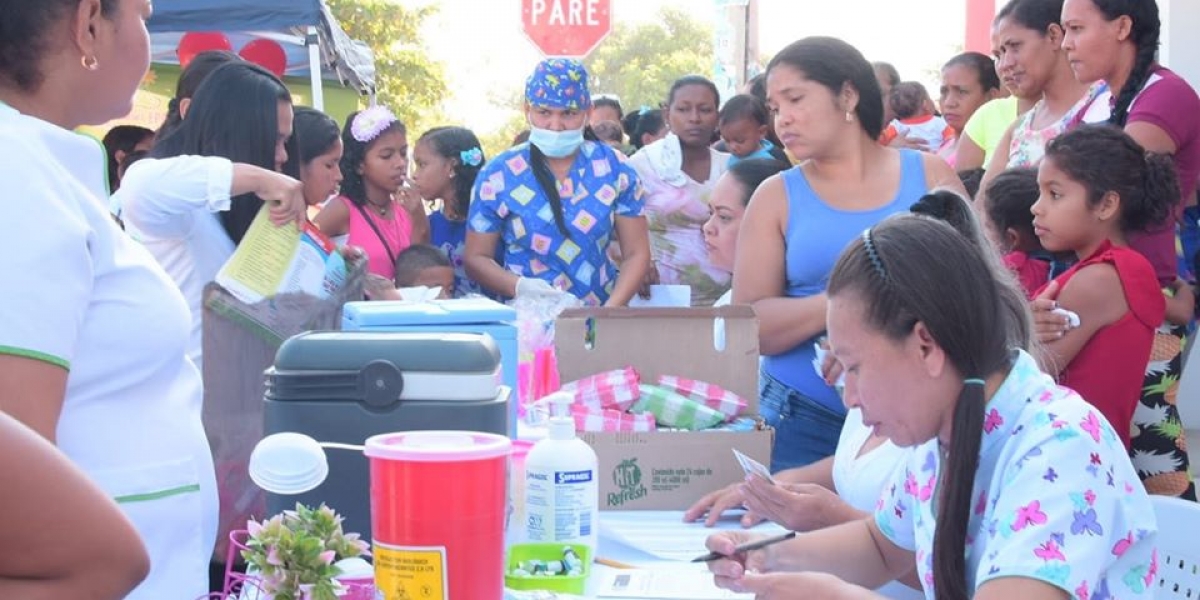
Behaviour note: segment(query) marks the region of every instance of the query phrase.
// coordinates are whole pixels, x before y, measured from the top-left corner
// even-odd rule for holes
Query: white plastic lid
[[[377,435],[367,439],[364,453],[369,457],[393,460],[427,462],[456,462],[509,456],[511,452],[511,441],[507,437],[495,434],[465,431],[414,431]]]
[[[327,478],[329,467],[324,450],[316,440],[303,434],[289,432],[274,434],[263,438],[253,449],[249,463],[249,475],[256,485],[268,492],[291,495],[303,493],[316,488]]]

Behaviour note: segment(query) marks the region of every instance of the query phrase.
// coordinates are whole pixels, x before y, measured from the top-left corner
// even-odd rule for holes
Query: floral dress
[[[1075,392],[1056,385],[1027,353],[1020,351],[1008,377],[987,404],[979,460],[971,498],[976,498],[968,525],[967,588],[972,595],[990,579],[1021,577],[1046,582],[1081,600],[1152,598],[1159,564],[1155,543],[1157,528],[1153,508],[1118,436],[1104,418]],[[915,552],[918,572],[928,599],[934,599],[933,546],[941,462],[938,440],[917,447],[891,487],[883,492],[874,517],[880,529],[893,543]]]
[[[645,147],[628,161],[638,172],[646,191],[646,214],[648,221],[652,255],[661,283],[691,286],[693,306],[712,306],[731,286],[730,274],[710,264],[702,230],[703,225],[709,218],[709,201],[713,187],[727,169],[730,154],[712,150],[710,175],[705,182],[696,182],[682,171],[682,154],[677,137],[670,133],[665,138]]]

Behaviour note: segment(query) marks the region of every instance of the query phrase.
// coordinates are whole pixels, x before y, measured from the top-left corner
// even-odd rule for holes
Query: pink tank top
[[[368,271],[391,280],[395,278],[395,257],[411,244],[412,223],[409,216],[401,204],[393,202],[393,209],[390,216],[386,218],[366,206],[361,210],[348,198],[342,196],[338,199],[344,203],[349,213],[348,244],[362,249],[368,257]]]

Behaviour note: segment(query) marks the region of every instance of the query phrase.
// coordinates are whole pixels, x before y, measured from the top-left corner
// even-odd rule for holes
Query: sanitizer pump
[[[574,420],[570,413],[570,405],[573,399],[569,394],[555,393],[545,399],[550,405],[549,436],[534,445],[526,457],[526,535],[529,542],[583,543],[596,552],[599,496],[597,479],[598,463],[597,455],[588,444],[576,437]]]

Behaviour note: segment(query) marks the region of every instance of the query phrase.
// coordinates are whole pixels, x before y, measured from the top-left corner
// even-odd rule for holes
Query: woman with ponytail
[[[572,295],[589,305],[625,305],[639,289],[649,267],[650,252],[640,179],[618,152],[605,144],[585,139],[585,130],[592,104],[588,88],[588,72],[576,60],[548,59],[540,62],[526,84],[526,115],[531,127],[530,140],[496,156],[478,175],[469,211],[465,253],[467,274],[489,292],[504,297]],[[619,241],[621,261],[618,266],[609,258],[608,247],[615,236]],[[496,261],[497,248],[502,246],[504,266]]]
[[[894,483],[885,489],[873,516],[747,552],[737,552],[734,546],[756,539],[756,534],[729,531],[710,536],[707,546],[725,557],[708,563],[719,587],[752,593],[760,600],[872,596],[869,590],[916,567],[927,598],[941,600],[1042,599],[1151,596],[1154,589],[1156,524],[1148,498],[1115,431],[1093,407],[1040,371],[1036,359],[1013,345],[1013,332],[1029,325],[1023,294],[1008,277],[996,277],[984,250],[946,224],[917,214],[891,218],[863,233],[842,252],[828,284],[828,332],[831,352],[846,371],[845,404],[861,410],[864,423],[899,446],[912,448],[909,460],[898,469]],[[953,295],[942,292],[946,281],[957,282]]]
[[[1167,300],[1167,319],[1156,331],[1153,353],[1145,371],[1141,401],[1135,412],[1132,439],[1135,465],[1151,493],[1195,498],[1178,411],[1174,402],[1182,369],[1182,345],[1194,313],[1193,262],[1200,247],[1199,210],[1196,206],[1196,184],[1200,169],[1200,100],[1195,90],[1180,77],[1155,61],[1160,35],[1159,9],[1155,0],[1065,0],[1062,16],[1065,32],[1063,46],[1079,81],[1104,80],[1109,84],[1112,95],[1102,99],[1113,109],[1108,123],[1121,128],[1146,150],[1168,157],[1173,164],[1179,189],[1171,199],[1173,208],[1143,231],[1129,235],[1129,246],[1144,255],[1153,266]],[[1180,244],[1176,244],[1176,223]],[[1177,261],[1177,247],[1183,250]]]
[[[426,202],[439,202],[440,206],[429,215],[430,244],[442,251],[453,265],[455,277],[455,289],[446,291],[451,298],[483,293],[481,287],[467,277],[464,266],[466,226],[472,192],[478,175],[486,161],[479,140],[471,130],[462,127],[442,126],[428,130],[419,138],[413,152],[414,168],[410,182]]]
[[[1160,18],[1156,0],[1065,0],[1062,15],[1065,32],[1063,46],[1077,79],[1081,81],[1101,80],[1108,83],[1109,93],[1102,98],[1112,110],[1107,122],[1123,129],[1146,150],[1172,157],[1180,184],[1180,196],[1176,200],[1194,212],[1196,184],[1200,171],[1200,107],[1200,97],[1184,79],[1156,62],[1156,55],[1160,40]],[[1178,272],[1186,275],[1198,247],[1193,243],[1186,244],[1183,264],[1176,265],[1174,228],[1180,208],[1159,223],[1155,223],[1145,235],[1132,238],[1130,244],[1148,257],[1164,286],[1172,284]],[[1196,216],[1181,221],[1194,233]]]

